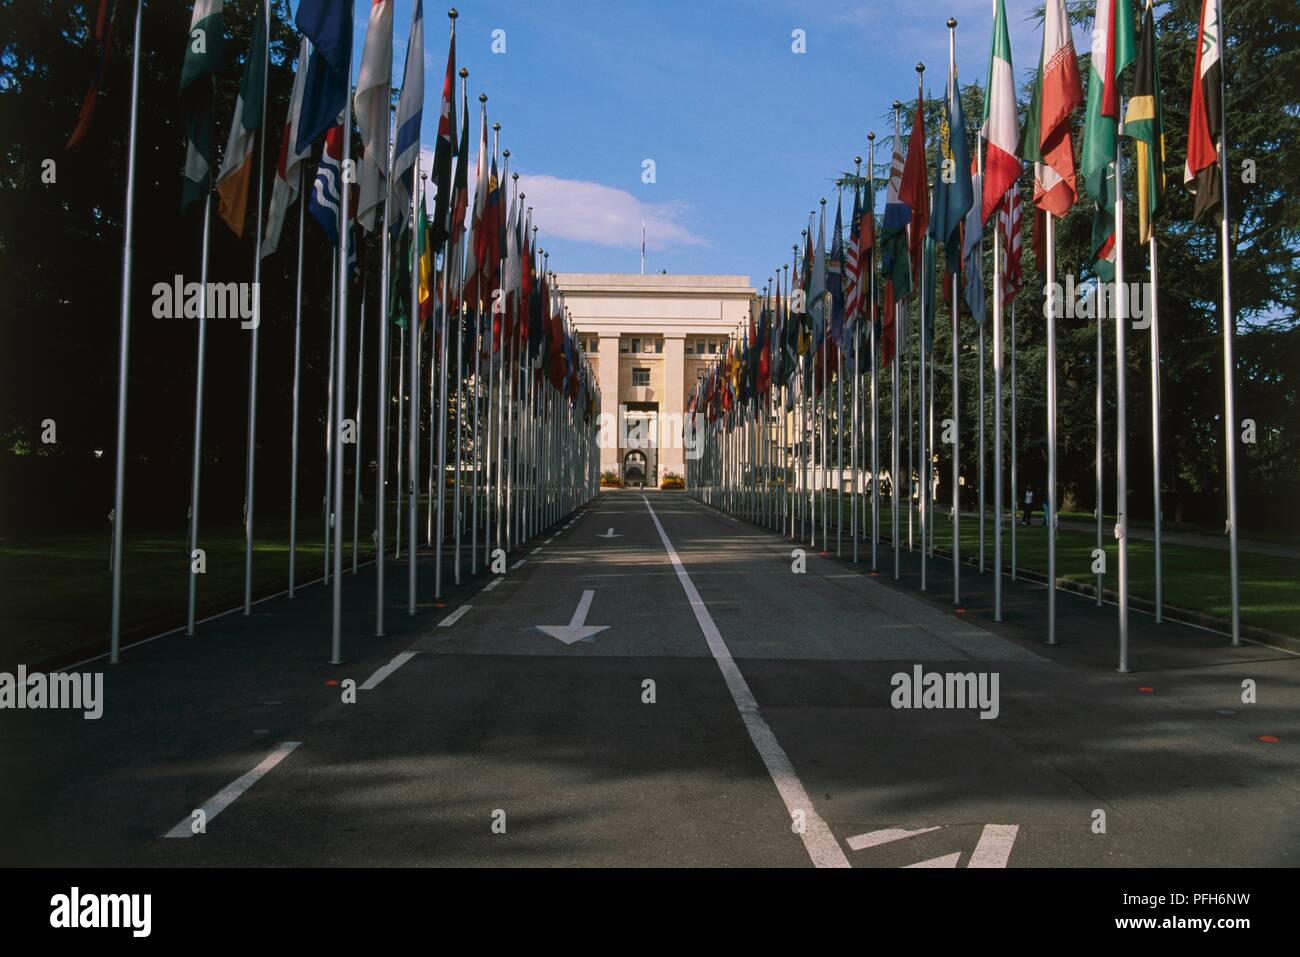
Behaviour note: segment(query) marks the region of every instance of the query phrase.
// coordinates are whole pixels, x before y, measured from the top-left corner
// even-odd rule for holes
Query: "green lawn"
[[[1300,560],[1241,553],[1239,557],[1241,615],[1243,624],[1287,635],[1300,636]],[[1228,551],[1175,545],[1167,542],[1162,545],[1164,602],[1167,609],[1181,608],[1228,620],[1230,613]],[[1057,577],[1091,585],[1097,580],[1091,571],[1095,532],[1061,530],[1057,543]],[[1154,543],[1131,538],[1128,546],[1130,595],[1154,602]],[[1046,576],[1048,543],[1047,529],[1040,524],[1017,526],[1017,566]],[[1108,557],[1104,588],[1117,588],[1117,544],[1112,535],[1113,522],[1107,521],[1102,545]],[[960,524],[963,559],[978,555],[978,519],[964,515]],[[940,503],[935,514],[935,546],[947,551],[952,543],[951,523],[945,503]],[[985,523],[986,562],[992,563],[994,524],[990,516]],[[1003,564],[1010,564],[1010,515],[1003,527]],[[882,506],[880,522],[882,537],[889,539],[892,510]],[[900,514],[900,530],[906,543],[907,514]],[[838,512],[832,496],[828,516],[833,524]],[[919,512],[914,520],[915,542],[920,545]],[[845,502],[845,525],[849,525],[848,498]]]
[[[110,536],[107,530],[98,535],[66,534],[0,539],[0,610],[5,626],[0,631],[0,670],[10,670],[18,663],[30,664],[101,642],[106,651],[111,611]],[[128,528],[124,543],[122,628],[125,641],[185,624],[188,570],[185,526],[169,529]],[[240,605],[243,599],[244,541],[242,525],[202,527],[199,546],[206,550],[207,572],[198,580],[197,618]],[[253,598],[288,588],[288,518],[258,518],[254,543]],[[300,584],[320,577],[324,566],[323,521],[319,513],[305,512],[299,515],[296,577]],[[362,505],[357,556],[361,563],[372,558],[373,505]],[[343,529],[344,574],[351,570],[352,517],[349,501]],[[393,505],[389,503],[386,533],[390,555],[393,545]],[[425,502],[420,503],[420,540],[424,540]]]

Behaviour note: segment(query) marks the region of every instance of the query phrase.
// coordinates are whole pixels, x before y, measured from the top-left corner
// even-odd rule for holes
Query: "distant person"
[[[1031,516],[1034,504],[1034,495],[1032,487],[1027,487],[1024,498],[1024,504],[1022,520],[1022,525],[1028,526],[1031,525]]]

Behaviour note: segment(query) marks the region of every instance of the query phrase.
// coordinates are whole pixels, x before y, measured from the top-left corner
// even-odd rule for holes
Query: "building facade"
[[[687,400],[701,374],[717,358],[728,336],[736,334],[747,321],[756,295],[747,275],[666,275],[559,273],[556,278],[581,346],[589,358],[600,389],[600,412],[617,415],[616,441],[601,444],[601,472],[616,472],[625,483],[655,485],[667,473],[686,474],[680,429]]]

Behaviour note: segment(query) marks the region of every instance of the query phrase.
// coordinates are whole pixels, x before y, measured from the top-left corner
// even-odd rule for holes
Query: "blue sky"
[[[877,163],[887,162],[880,140],[891,132],[890,103],[915,97],[916,61],[927,63],[926,84],[932,93],[943,90],[948,49],[947,17],[958,18],[956,57],[962,82],[985,80],[992,22],[992,0],[914,0],[905,4],[870,0],[842,8],[834,4],[770,0],[502,2],[498,0],[465,0],[456,4],[458,65],[469,68],[472,152],[477,149],[477,94],[488,94],[488,119],[502,123],[502,145],[509,148],[554,271],[637,272],[642,218],[647,224],[647,272],[747,274],[760,287],[776,265],[786,262],[808,214],[823,196],[834,203],[834,176],[867,151],[866,133],[877,131]],[[432,148],[447,45],[447,6],[425,3],[426,93],[423,141]],[[1007,0],[1017,78],[1037,63],[1039,38],[1031,17],[1033,0]],[[413,0],[396,0],[394,70],[399,83]],[[355,63],[359,63],[370,2],[356,0]],[[794,30],[805,31],[806,53],[792,52]],[[655,163],[656,183],[642,183],[643,161]],[[505,31],[505,53],[492,53],[494,30]],[[1086,51],[1087,37],[1076,30],[1076,46]]]

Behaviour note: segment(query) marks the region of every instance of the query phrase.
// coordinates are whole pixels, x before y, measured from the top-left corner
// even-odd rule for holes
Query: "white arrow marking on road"
[[[561,641],[567,645],[592,636],[607,629],[610,626],[593,626],[584,624],[594,596],[594,590],[585,590],[571,620],[568,625],[559,625],[551,626],[543,625],[535,626],[541,631]]]
[[[1018,834],[1018,825],[997,825],[989,824],[984,827],[977,845],[967,866],[969,868],[1006,868],[1014,842]]]
[[[621,537],[621,535],[615,533],[613,528],[611,526],[606,533],[602,535],[596,535],[595,537],[610,539]]]
[[[913,836],[938,830],[942,826],[935,826],[912,830],[897,828],[887,828],[848,838],[847,842],[850,848],[855,851],[861,850],[908,838]]]
[[[930,859],[906,866],[908,868],[956,868],[960,855],[960,851],[947,855]]]

